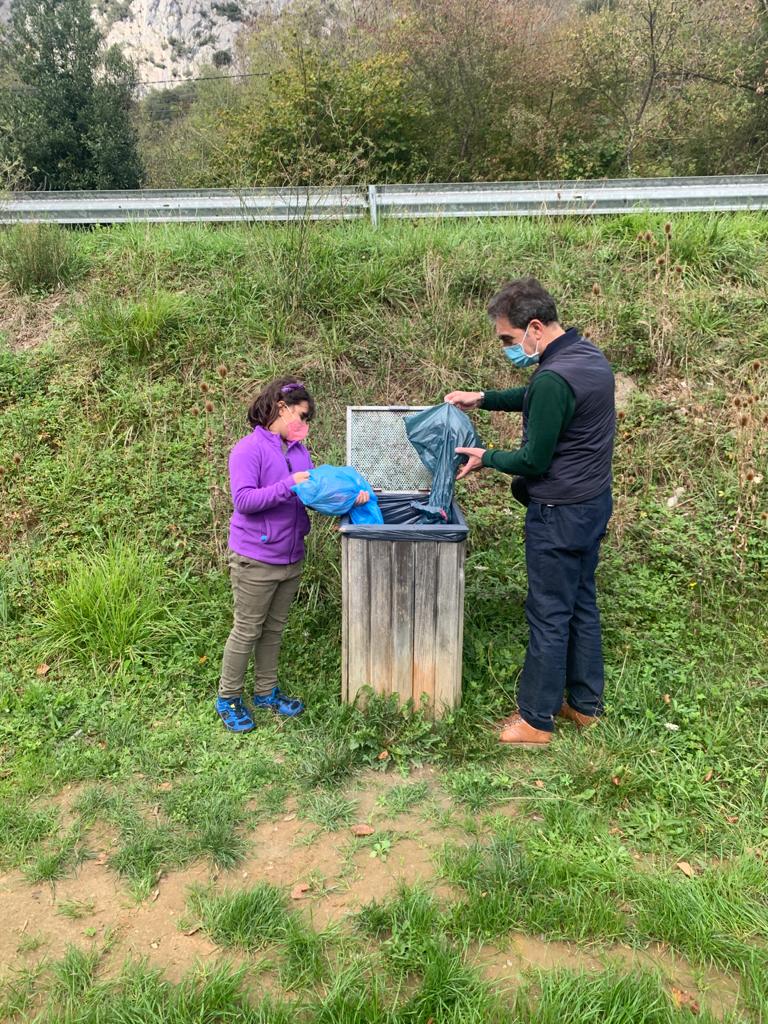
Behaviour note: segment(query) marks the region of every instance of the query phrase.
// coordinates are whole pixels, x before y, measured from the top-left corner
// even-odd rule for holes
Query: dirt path
[[[107,865],[109,834],[92,834],[96,856],[83,862],[73,875],[53,885],[30,885],[18,871],[0,875],[0,962],[4,973],[62,956],[68,946],[106,948],[100,969],[103,976],[115,974],[127,958],[145,958],[175,983],[197,962],[223,957],[234,962],[241,958],[221,949],[185,921],[188,888],[196,883],[224,888],[249,886],[263,880],[289,889],[302,882],[310,888],[295,904],[318,930],[334,923],[343,927],[352,913],[373,899],[382,900],[401,883],[430,885],[438,898],[457,897],[435,874],[434,853],[448,841],[467,842],[467,834],[457,829],[438,827],[418,810],[389,817],[377,802],[384,791],[401,780],[370,774],[355,792],[358,822],[372,821],[375,829],[392,843],[383,855],[372,856],[371,844],[360,846],[348,827],[326,833],[298,815],[295,801],[290,801],[278,819],[263,823],[250,833],[251,855],[234,869],[223,873],[204,862],[160,877],[151,896],[137,904],[123,882]],[[641,952],[620,945],[601,950],[514,933],[505,949],[487,945],[474,949],[473,958],[485,975],[503,989],[517,984],[527,967],[599,970],[612,963],[627,967],[653,967],[665,977],[670,988],[687,993],[719,1015],[729,1011],[737,1001],[738,987],[734,980],[714,970],[693,971],[687,963],[659,945]],[[77,795],[75,790],[56,801],[66,817],[67,804]],[[264,988],[272,987],[269,978],[263,977]],[[512,805],[499,811],[515,813]],[[81,916],[66,916],[68,908]]]

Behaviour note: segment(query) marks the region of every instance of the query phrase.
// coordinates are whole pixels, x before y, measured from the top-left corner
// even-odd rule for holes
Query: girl
[[[304,538],[310,530],[310,522],[302,503],[292,490],[293,485],[308,480],[313,461],[303,443],[315,411],[315,402],[303,383],[288,377],[271,382],[254,400],[246,416],[253,431],[234,445],[229,458],[230,486],[234,506],[229,533],[229,567],[234,599],[234,624],[225,647],[216,710],[228,731],[247,732],[254,728],[253,718],[242,700],[245,674],[252,654],[255,659],[255,681],[254,708],[270,708],[283,715],[294,716],[305,710],[302,701],[283,694],[277,683],[277,667],[281,640],[292,601],[298,589],[304,556]],[[357,499],[358,505],[369,499],[365,491]]]

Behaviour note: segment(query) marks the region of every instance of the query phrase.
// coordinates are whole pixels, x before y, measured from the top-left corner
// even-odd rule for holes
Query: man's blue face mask
[[[523,338],[520,343],[512,346],[505,346],[504,349],[505,356],[518,368],[525,368],[539,362],[539,354],[537,352],[532,355],[528,355],[522,347],[527,335],[530,324],[526,329]]]

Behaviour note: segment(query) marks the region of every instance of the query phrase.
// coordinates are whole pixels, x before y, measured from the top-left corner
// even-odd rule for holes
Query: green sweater
[[[575,396],[567,382],[555,372],[542,369],[536,372],[529,386],[504,390],[486,391],[480,408],[492,411],[522,411],[525,396],[528,391],[527,442],[517,451],[488,450],[483,457],[483,465],[505,473],[533,478],[543,475],[551,464],[559,437],[571,422],[575,407]]]

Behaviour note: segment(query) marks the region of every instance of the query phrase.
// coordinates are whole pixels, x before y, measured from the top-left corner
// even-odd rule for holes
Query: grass
[[[261,883],[249,890],[235,891],[219,894],[200,888],[193,889],[189,901],[190,912],[199,918],[204,928],[214,941],[220,944],[250,950],[258,950],[285,937],[288,927],[289,917],[284,894],[276,887],[266,882]]]
[[[159,873],[204,858],[226,870],[247,854],[249,827],[283,811],[288,795],[322,829],[342,828],[355,814],[349,787],[362,768],[383,772],[428,765],[454,808],[432,809],[422,783],[398,783],[376,807],[393,816],[423,807],[438,827],[467,828],[470,845],[442,858],[443,872],[461,894],[451,905],[435,908],[415,897],[352,950],[302,929],[281,894],[266,890],[247,909],[199,896],[207,927],[254,945],[276,943],[282,975],[306,1020],[428,1020],[481,1012],[509,1020],[568,1018],[568,999],[588,1019],[684,1020],[653,979],[631,982],[605,972],[605,989],[570,976],[531,982],[524,1001],[501,1009],[473,972],[466,941],[509,936],[510,928],[595,944],[666,942],[696,964],[713,963],[741,982],[744,1018],[756,1022],[765,1011],[766,878],[768,734],[768,664],[764,641],[765,575],[768,563],[768,374],[764,282],[768,269],[768,219],[762,214],[680,215],[667,241],[663,218],[636,214],[618,218],[522,219],[459,223],[316,226],[302,236],[274,227],[131,226],[63,235],[38,244],[45,262],[61,240],[87,275],[23,286],[40,317],[51,316],[37,296],[44,286],[65,289],[47,343],[19,352],[10,336],[0,344],[0,860],[50,883],[73,870],[94,829],[106,828],[115,841],[109,862],[140,899],[153,890]],[[294,722],[264,717],[248,737],[227,736],[211,711],[220,659],[232,612],[224,558],[228,527],[227,454],[244,429],[244,408],[258,384],[281,372],[307,380],[319,401],[310,441],[318,461],[343,461],[345,405],[434,403],[450,388],[516,385],[522,378],[501,362],[482,308],[499,282],[522,271],[538,274],[559,298],[564,320],[589,331],[632,387],[621,411],[615,458],[615,509],[599,572],[608,683],[606,719],[587,735],[562,726],[545,756],[498,749],[492,725],[511,710],[526,642],[522,521],[500,476],[478,475],[458,491],[472,529],[467,560],[463,702],[439,723],[379,697],[355,708],[340,704],[340,584],[338,538],[331,523],[316,517],[300,592],[285,635],[280,685],[304,698],[308,711]],[[185,1022],[188,1007],[242,1005],[240,983],[224,972],[174,988],[139,972],[90,989],[119,1015],[131,997],[146,1015]],[[515,419],[479,413],[478,429],[485,442],[509,448],[519,433]],[[45,799],[68,783],[83,783],[66,826]],[[433,922],[433,974],[419,970],[420,912]],[[283,1000],[252,1019],[300,1019]],[[278,937],[266,938],[261,905],[277,906]],[[83,1020],[98,1019],[95,994],[83,999]],[[393,1004],[392,977],[408,979]],[[16,235],[0,234],[4,255]],[[693,879],[674,866],[691,863]]]
[[[142,660],[163,650],[163,645],[182,624],[168,611],[170,585],[163,579],[167,575],[163,562],[150,552],[137,550],[126,540],[119,538],[111,541],[104,550],[81,555],[69,561],[64,582],[52,592],[40,628],[41,655],[71,657],[87,663],[94,661],[108,666],[123,661]]]
[[[6,281],[16,292],[36,294],[50,292],[71,285],[84,275],[87,269],[87,261],[71,232],[57,225],[40,224],[16,225],[9,231],[4,232],[0,240],[0,278]]]
[[[428,797],[429,789],[428,784],[423,781],[412,783],[405,783],[394,786],[386,792],[381,794],[377,802],[382,807],[391,815],[405,814],[411,811]]]

